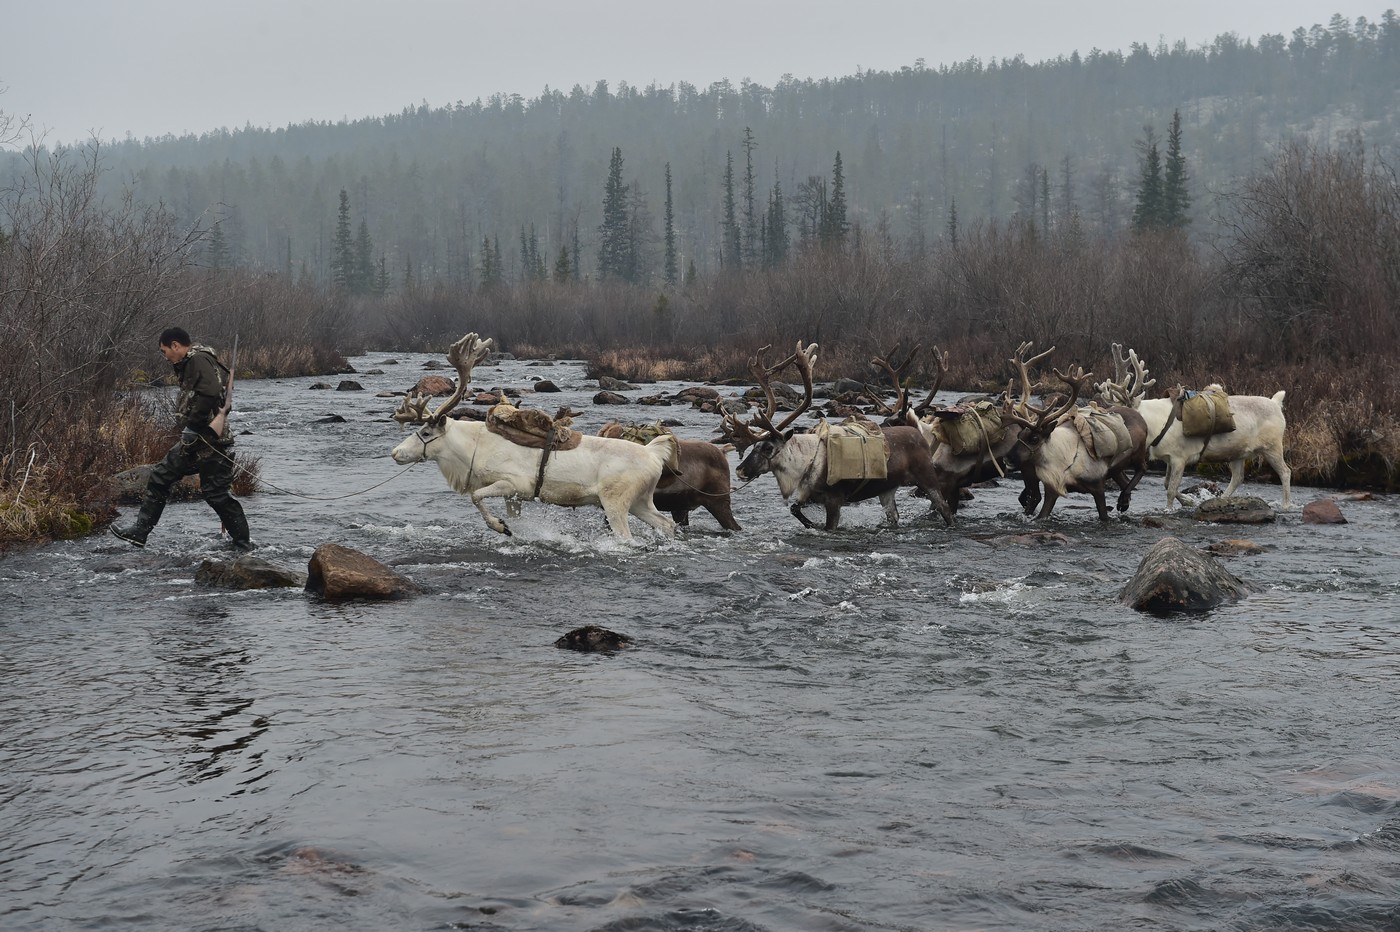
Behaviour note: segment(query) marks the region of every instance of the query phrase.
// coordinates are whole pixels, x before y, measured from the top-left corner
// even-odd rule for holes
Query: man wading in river
[[[222,434],[210,426],[225,405],[226,370],[209,347],[193,345],[187,332],[175,326],[162,332],[158,347],[177,375],[180,391],[176,408],[182,432],[180,441],[171,448],[162,462],[153,466],[140,510],[134,523],[124,526],[112,525],[112,534],[136,546],[144,546],[148,536],[160,519],[173,485],[185,476],[199,473],[202,497],[218,515],[230,535],[233,548],[242,551],[252,550],[248,525],[242,507],[230,492],[235,470],[232,454],[233,439],[225,418],[218,418]]]

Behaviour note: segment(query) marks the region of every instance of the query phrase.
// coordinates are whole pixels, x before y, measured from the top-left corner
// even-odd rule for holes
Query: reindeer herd
[[[1166,399],[1145,397],[1155,381],[1135,351],[1113,344],[1114,378],[1095,384],[1088,404],[1079,404],[1092,375],[1077,366],[1052,370],[1057,386],[1034,405],[1032,368],[1054,350],[1028,357],[1032,344],[1023,342],[1010,361],[1020,373],[1001,394],[974,405],[937,406],[933,401],[948,370],[948,357],[935,349],[936,381],[921,403],[911,404],[904,376],[918,348],[896,366],[883,356],[871,360],[892,378],[896,400],[891,406],[873,389],[866,394],[881,422],[875,426],[862,411],[859,438],[879,449],[884,461],[868,475],[846,476],[837,470],[828,435],[856,428],[819,421],[816,429],[800,430],[792,425],[812,407],[818,346],[798,341],[794,352],[773,365],[764,364],[764,347],[749,362],[764,403],[745,415],[724,414],[716,442],[681,440],[666,432],[643,444],[622,438],[616,424],[567,445],[524,446],[493,432],[486,422],[449,417],[469,385],[472,368],[489,354],[493,342],[469,332],[447,354],[458,375],[455,391],[431,413],[423,395],[405,398],[394,420],[418,428],[391,452],[400,465],[433,460],[454,490],[469,495],[490,529],[509,535],[507,522],[486,510],[485,499],[506,498],[511,507],[530,499],[568,506],[599,505],[614,535],[629,539],[628,514],[670,537],[695,508],[706,508],[727,531],[741,529],[730,508],[729,447],[741,453],[735,474],[747,484],[770,472],[794,516],[807,528],[819,527],[803,512],[806,505],[822,506],[826,531],[837,529],[844,505],[878,498],[890,526],[898,526],[896,492],[913,487],[950,528],[969,486],[1018,471],[1023,484],[1019,499],[1027,515],[1048,518],[1059,498],[1073,492],[1092,496],[1101,520],[1109,521],[1108,482],[1118,487],[1117,511],[1124,512],[1151,459],[1166,463],[1167,509],[1176,506],[1185,469],[1197,463],[1229,463],[1231,477],[1226,497],[1238,490],[1247,461],[1262,456],[1280,478],[1283,508],[1290,508],[1290,471],[1284,459],[1284,391],[1269,397],[1229,395],[1234,429],[1204,436],[1188,436],[1181,413],[1186,390],[1177,386]],[[802,384],[803,397],[782,414],[772,379],[792,367]],[[966,435],[970,423],[972,442],[954,443],[948,430],[957,422]]]

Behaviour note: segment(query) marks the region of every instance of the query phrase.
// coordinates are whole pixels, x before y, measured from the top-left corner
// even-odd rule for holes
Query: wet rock
[[[303,586],[306,582],[302,575],[279,567],[263,559],[252,556],[243,556],[231,561],[204,560],[195,572],[195,581],[201,585],[238,590],[277,588]]]
[[[1260,524],[1273,522],[1276,518],[1272,508],[1264,499],[1248,496],[1233,496],[1226,498],[1215,498],[1205,501],[1192,512],[1190,516],[1197,520],[1219,523]]]
[[[540,379],[533,384],[533,388],[536,392],[551,393],[559,392],[560,388],[551,380],[547,379]]]
[[[363,385],[356,381],[352,380],[341,380],[336,387],[336,391],[364,391]]]
[[[852,395],[862,393],[865,389],[865,383],[852,379],[843,377],[837,379],[831,384],[830,389],[831,394],[837,397],[847,395]]]
[[[1266,552],[1267,548],[1254,542],[1244,539],[1227,539],[1212,543],[1204,548],[1207,552],[1219,556],[1251,555]]]
[[[1207,611],[1227,601],[1236,601],[1253,591],[1253,587],[1227,571],[1215,558],[1191,547],[1174,537],[1165,537],[1150,549],[1140,563],[1134,575],[1119,593],[1120,601],[1139,611],[1160,614]]]
[[[1303,523],[1317,525],[1340,524],[1349,523],[1334,500],[1329,498],[1312,501],[1303,507],[1301,515]]]
[[[374,369],[366,370],[365,375],[381,375],[385,374],[383,369]]]
[[[337,414],[331,414],[313,421],[312,423],[317,424],[322,424],[345,423],[346,419],[342,416]]]
[[[327,383],[323,382],[317,382],[310,385],[308,389],[315,390],[329,390],[333,387]]]
[[[1018,534],[1002,535],[986,539],[982,542],[995,546],[1070,546],[1070,541],[1063,533],[1041,530]]]
[[[390,358],[381,361],[378,365],[396,365],[400,364],[398,359]]]
[[[1342,500],[1352,502],[1367,502],[1374,501],[1378,498],[1372,491],[1355,491],[1342,494],[1338,497]]]
[[[570,631],[556,640],[553,645],[557,648],[587,652],[612,651],[628,646],[631,642],[631,637],[591,624]]]
[[[592,398],[594,404],[603,405],[622,405],[631,404],[630,399],[613,391],[601,391]]]
[[[305,590],[329,599],[346,599],[350,598],[383,599],[403,598],[416,593],[419,588],[408,579],[366,554],[334,543],[325,543],[316,548],[309,563]]]
[[[721,396],[717,390],[706,386],[692,386],[681,390],[674,396],[676,401],[697,406],[704,401],[716,401]]]
[[[155,464],[147,464],[134,467],[117,474],[111,478],[116,490],[116,500],[118,504],[138,505],[143,501],[146,487]],[[173,502],[193,501],[200,498],[197,476],[189,476],[183,478],[172,487],[168,501]]]
[[[406,393],[402,391],[384,391],[376,393],[375,397],[386,398],[403,397]]]
[[[422,377],[415,385],[410,394],[421,394],[430,397],[439,397],[450,395],[455,389],[455,384],[453,380],[442,376],[431,375]]]
[[[634,390],[638,387],[623,380],[608,376],[601,376],[598,378],[599,388],[605,391],[610,391],[614,392]]]
[[[651,406],[670,406],[673,402],[663,394],[642,397],[637,400],[638,405]]]
[[[438,360],[429,360],[421,367],[426,370],[437,370],[447,368],[445,364]]]

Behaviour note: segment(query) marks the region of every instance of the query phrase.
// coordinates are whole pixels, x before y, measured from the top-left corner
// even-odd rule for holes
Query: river
[[[923,501],[901,496],[902,528],[885,530],[877,503],[849,507],[838,532],[803,530],[765,475],[733,496],[742,532],[727,535],[702,511],[676,540],[661,540],[634,519],[635,544],[614,541],[597,510],[526,504],[510,538],[493,534],[429,463],[403,471],[387,454],[403,435],[380,391],[411,387],[429,356],[378,352],[351,360],[366,392],[310,391],[314,378],[242,382],[233,424],[274,490],[244,499],[260,557],[301,572],[318,544],[339,542],[387,562],[426,590],[407,601],[328,603],[296,589],[226,592],[194,583],[202,560],[226,559],[214,514],[201,502],[172,505],[144,551],[101,534],[0,558],[0,929],[260,929],[687,930],[1400,929],[1400,754],[1394,728],[1400,637],[1400,509],[1392,498],[1341,502],[1347,525],[1305,526],[1296,510],[1254,528],[1184,524],[1170,531],[1193,545],[1246,536],[1266,550],[1225,562],[1259,592],[1205,615],[1163,620],[1121,607],[1116,595],[1162,530],[1142,521],[1166,513],[1160,473],[1145,479],[1127,516],[1101,526],[1086,495],[1062,500],[1047,527],[1062,538],[1027,542],[1014,484],[978,491],[951,531],[925,518]],[[680,435],[709,439],[716,420],[687,408],[598,408],[580,362],[478,366],[474,384],[524,387],[548,377],[566,390],[529,403],[584,409],[577,425],[592,432],[610,416],[678,418]],[[632,647],[609,655],[556,650],[555,638],[588,622],[632,636]],[[1247,484],[1243,491],[1278,503],[1277,486]],[[1295,487],[1298,504],[1327,493]],[[665,382],[631,396],[681,388]]]

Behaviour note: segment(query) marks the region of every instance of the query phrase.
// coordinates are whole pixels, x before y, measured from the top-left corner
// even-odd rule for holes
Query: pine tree
[[[1149,125],[1145,130],[1144,140],[1138,144],[1143,154],[1137,199],[1132,219],[1132,228],[1138,232],[1161,227],[1163,216],[1163,186],[1161,162],[1155,134]]]
[[[1185,157],[1182,151],[1182,138],[1180,112],[1175,110],[1169,134],[1163,189],[1162,225],[1168,228],[1184,228],[1189,222],[1188,210],[1191,203],[1188,188],[1188,176]]]
[[[348,192],[341,188],[338,213],[331,260],[332,282],[336,287],[347,290],[352,288],[354,277],[355,260],[354,245],[351,230]]]
[[[947,222],[947,233],[950,245],[954,248],[958,247],[959,237],[959,226],[958,215],[956,205],[956,199],[950,200],[950,207]]]
[[[631,239],[631,219],[628,207],[628,190],[622,181],[623,159],[620,148],[614,147],[611,158],[608,177],[605,186],[603,206],[603,220],[599,228],[600,240],[598,263],[599,280],[627,277],[632,261],[629,255]]]
[[[678,284],[678,260],[673,207],[671,166],[668,161],[665,165],[664,262],[664,278],[667,286],[674,287]]]
[[[387,271],[387,260],[385,256],[381,255],[379,262],[379,267],[377,279],[374,286],[374,293],[379,296],[384,296],[389,292],[390,284],[389,275]]]

